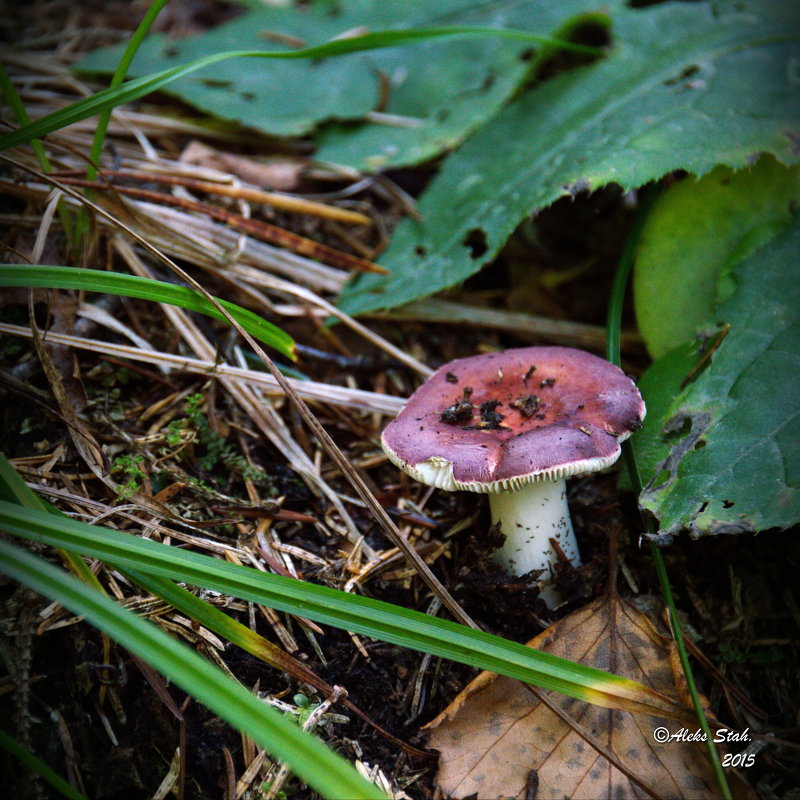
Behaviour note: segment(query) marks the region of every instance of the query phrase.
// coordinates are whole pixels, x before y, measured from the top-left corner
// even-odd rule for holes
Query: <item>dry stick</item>
[[[217,225],[207,218],[191,214],[176,208],[146,201],[133,201],[137,220],[141,224],[143,219],[154,228],[149,234],[153,240],[160,241],[160,246],[174,256],[193,261],[202,267],[206,264],[213,268],[229,261],[228,252],[235,249],[242,234],[229,228]],[[248,236],[240,260],[251,267],[268,269],[273,272],[299,280],[319,291],[339,293],[347,279],[347,274],[341,270]],[[34,202],[41,202],[51,189],[39,184],[21,184],[0,178],[0,191]],[[0,221],[10,224],[32,226],[31,218],[21,215],[7,215],[0,215]],[[69,201],[77,205],[73,196],[69,194]],[[108,225],[107,219],[100,222]]]
[[[100,191],[111,191],[117,194],[134,197],[203,214],[223,222],[235,229],[309,257],[318,259],[332,266],[355,271],[388,274],[387,270],[363,258],[349,254],[291,232],[272,224],[248,218],[219,207],[142,188],[113,185],[76,178],[61,178],[61,184],[84,187]]]
[[[441,324],[460,325],[465,323],[489,329],[510,332],[519,337],[543,338],[574,346],[597,349],[601,349],[605,342],[605,329],[599,326],[519,312],[476,306],[433,298],[411,302],[399,308],[367,314],[372,318],[379,320],[392,320],[426,322],[433,322]],[[626,332],[621,336],[625,348],[633,348],[641,345],[641,339],[637,334]]]
[[[368,225],[372,224],[372,219],[364,214],[311,200],[263,190],[245,185],[218,182],[147,170],[103,169],[98,172],[104,177],[144,181],[185,187],[195,191],[240,199],[259,204],[268,205],[285,211],[304,214],[352,224]],[[77,171],[48,173],[58,178],[80,178],[84,173]]]
[[[371,331],[365,326],[312,291],[275,276],[266,274],[256,268],[240,265],[232,265],[228,270],[238,275],[250,283],[291,295],[316,305],[376,346],[382,349],[394,358],[427,378],[433,374],[433,370],[427,366]]]
[[[369,509],[392,542],[400,549],[415,568],[424,582],[460,623],[478,630],[477,624],[468,616],[402,534],[342,452],[297,393],[257,342],[238,323],[205,288],[174,262],[143,238],[104,209],[90,201],[74,189],[61,183],[36,169],[27,166],[4,154],[0,154],[0,160],[5,162],[61,189],[102,216],[116,224],[204,296],[243,337],[258,355],[283,391],[291,400],[301,417],[316,436],[334,462],[348,479],[359,496]]]

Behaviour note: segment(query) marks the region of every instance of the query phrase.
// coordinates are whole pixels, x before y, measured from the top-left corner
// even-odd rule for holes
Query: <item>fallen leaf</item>
[[[600,707],[550,692],[542,692],[550,702],[565,712],[607,750],[626,771],[618,770],[521,682],[484,672],[471,682],[444,712],[424,728],[431,731],[428,746],[440,752],[438,786],[452,798],[579,798],[680,798],[684,800],[712,800],[720,795],[703,741],[656,741],[659,728],[674,733],[686,728],[679,722]],[[674,643],[659,633],[645,616],[623,599],[603,597],[569,615],[529,642],[529,646],[634,679],[665,695],[679,698],[671,659]],[[728,775],[734,797],[748,797],[748,789],[737,774]]]
[[[236,155],[217,150],[197,141],[192,141],[184,150],[179,160],[183,163],[202,166],[234,175],[249,183],[259,186],[284,191],[295,191],[299,184],[301,174],[308,164],[307,159],[287,156],[261,160]]]

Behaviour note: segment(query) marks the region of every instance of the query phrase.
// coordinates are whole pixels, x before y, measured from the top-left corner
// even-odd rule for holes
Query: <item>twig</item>
[[[521,338],[541,339],[598,350],[602,350],[606,338],[605,329],[598,326],[517,312],[482,307],[432,298],[414,302],[396,309],[369,314],[370,318],[390,320],[402,320],[459,325],[466,324],[511,333]],[[622,338],[623,346],[630,349],[640,346],[641,340],[636,333],[623,333]]]
[[[261,387],[267,394],[278,395],[284,394],[274,377],[267,372],[236,367],[226,364],[158,351],[145,350],[135,347],[65,334],[47,333],[47,342],[68,346],[112,357],[128,359],[186,372],[207,376],[226,376]],[[318,402],[373,413],[396,416],[405,404],[404,399],[368,391],[318,382],[288,379],[296,393],[310,402]],[[0,322],[0,333],[31,338],[31,329]]]
[[[251,186],[202,180],[178,175],[162,173],[150,170],[101,169],[98,174],[113,179],[126,179],[152,182],[185,187],[194,191],[240,199],[259,204],[269,205],[284,211],[303,214],[353,224],[368,225],[372,224],[372,218],[358,212],[299,197],[262,190]],[[77,171],[49,172],[55,178],[81,178],[81,173]]]

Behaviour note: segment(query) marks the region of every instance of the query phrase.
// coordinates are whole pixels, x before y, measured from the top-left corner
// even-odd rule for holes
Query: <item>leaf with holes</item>
[[[785,164],[800,162],[800,126],[796,112],[796,65],[800,59],[800,4],[773,0],[745,0],[739,3],[666,3],[644,8],[622,8],[612,15],[613,50],[608,57],[591,65],[563,73],[522,94],[453,153],[419,199],[419,220],[404,220],[395,230],[393,241],[381,260],[392,276],[360,276],[347,286],[340,300],[342,308],[353,314],[396,306],[462,282],[494,257],[522,219],[559,198],[614,182],[629,190],[679,168],[701,176],[721,163],[740,169],[757,153],[770,152]]]
[[[800,521],[800,282],[797,277],[800,264],[800,217],[795,217],[790,227],[730,270],[734,291],[715,311],[716,324],[730,327],[724,338],[719,327],[710,341],[718,344],[704,368],[686,385],[655,427],[656,438],[648,446],[660,447],[663,459],[649,457],[652,467],[639,502],[657,516],[663,534],[672,535],[687,527],[693,536],[757,531],[773,528],[787,528]],[[669,371],[664,365],[672,353],[652,366],[651,372]]]
[[[536,43],[485,35],[442,39],[328,59],[287,62],[273,61],[258,63],[246,58],[227,61],[172,83],[165,91],[218,118],[234,121],[267,134],[287,136],[306,135],[325,120],[346,123],[328,127],[322,137],[319,158],[366,169],[417,163],[456,145],[504,104],[530,72],[529,52]],[[232,50],[277,50],[319,44],[349,32],[447,26],[516,26],[533,34],[550,35],[573,15],[594,7],[597,0],[569,0],[556,4],[541,0],[504,0],[490,5],[478,0],[407,0],[403,3],[376,3],[371,0],[349,0],[347,4],[255,5],[246,13],[204,34],[174,41],[157,34],[148,37],[135,57],[128,75],[137,76],[164,70],[211,53]],[[116,67],[121,49],[109,48],[92,53],[75,67],[82,72],[110,72]]]

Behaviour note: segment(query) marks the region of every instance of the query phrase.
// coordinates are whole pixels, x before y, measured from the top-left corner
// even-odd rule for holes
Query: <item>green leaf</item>
[[[204,296],[193,289],[137,276],[100,270],[75,268],[62,266],[25,265],[0,265],[0,287],[27,287],[72,289],[125,296],[165,303],[201,313],[224,322],[228,322],[224,315]],[[252,312],[226,300],[215,298],[224,309],[251,335],[289,357],[295,359],[293,339],[280,329]]]
[[[345,119],[361,116],[376,103],[377,77],[371,74],[364,55],[353,55],[332,62],[280,63],[259,64],[239,59],[217,64],[174,82],[163,90],[205,112],[259,130],[283,136],[294,136],[306,134],[317,120],[338,117]],[[141,45],[128,71],[129,78],[161,72],[214,53],[238,50],[265,51],[298,49],[298,44],[318,45],[354,27],[349,13],[342,24],[331,8],[315,2],[302,13],[291,7],[268,7],[256,8],[203,34],[174,40],[162,34],[151,34]],[[80,73],[110,73],[119,61],[124,47],[118,46],[91,52],[73,67]]]
[[[680,345],[650,366],[637,382],[637,386],[645,402],[647,411],[642,427],[629,441],[629,445],[634,451],[640,475],[643,480],[656,480],[658,464],[668,455],[661,435],[670,407],[683,388],[681,384],[688,378],[698,362],[697,344],[692,342]],[[621,470],[619,483],[621,488],[628,490],[634,489],[627,470]]]
[[[413,48],[387,50],[371,55],[373,74],[384,74],[387,85],[387,100],[381,111],[387,116],[325,125],[316,136],[316,160],[346,165],[367,172],[416,164],[433,158],[456,147],[470,134],[494,116],[536,69],[545,51],[538,50],[536,58],[530,58],[530,44],[480,40],[468,40],[460,42],[431,42]],[[438,4],[422,3],[434,16],[424,24],[450,24],[502,27],[567,38],[575,26],[590,21],[608,24],[607,16],[583,14],[597,10],[598,0],[503,0],[491,3],[472,0],[446,13]],[[384,14],[398,4],[385,3],[374,6]]]
[[[324,796],[331,798],[365,798],[385,800],[385,795],[377,787],[363,779],[350,764],[200,656],[158,629],[155,625],[135,615],[93,588],[85,586],[39,557],[0,538],[0,570],[44,596],[57,601],[74,613],[82,616],[131,652],[137,655],[232,725],[262,746],[274,757],[286,762],[297,775]]]
[[[642,234],[634,276],[634,293],[638,325],[652,358],[659,358],[680,343],[691,339],[697,330],[711,320],[720,295],[719,283],[727,265],[737,262],[760,246],[791,222],[792,208],[800,199],[800,167],[785,167],[770,157],[763,157],[754,167],[734,172],[726,167],[719,167],[699,180],[690,176],[669,188],[652,209]]]
[[[604,61],[559,75],[520,96],[453,153],[419,199],[420,220],[403,220],[381,262],[392,276],[360,276],[346,287],[339,303],[349,314],[399,305],[459,283],[490,261],[524,217],[560,198],[614,182],[629,190],[679,168],[701,176],[721,163],[740,169],[757,153],[770,152],[785,164],[800,162],[795,90],[790,79],[799,58],[800,4],[773,0],[744,0],[740,3],[665,3],[638,9],[625,7],[613,15],[613,50]]]
[[[157,90],[163,89],[179,79],[196,73],[201,70],[235,59],[269,59],[288,60],[319,59],[374,50],[443,37],[469,38],[483,36],[524,41],[529,43],[596,55],[600,54],[596,48],[541,36],[523,31],[474,26],[450,26],[437,28],[418,28],[378,31],[361,35],[336,39],[325,43],[295,50],[240,50],[217,52],[163,71],[137,78],[101,91],[40,118],[0,137],[0,151],[22,144],[107,110],[142,97]]]
[[[686,527],[693,536],[722,533],[736,533],[788,527],[800,521],[800,284],[797,267],[800,260],[800,219],[796,217],[790,227],[730,270],[730,278],[737,288],[713,313],[717,323],[731,325],[707,365],[655,422],[656,444],[663,458],[650,458],[650,473],[639,503],[657,516],[663,533],[671,535]],[[650,368],[656,377],[668,370],[664,362],[675,357],[671,353]],[[637,434],[633,447],[643,446]]]
[[[386,603],[229,563],[120,532],[0,501],[0,529],[11,535],[97,558],[127,570],[138,571],[219,591],[320,622],[513,677],[596,704],[675,718],[685,715],[683,707],[633,681],[560,658],[490,634]]]
[[[351,56],[324,62],[254,64],[239,60],[224,63],[173,83],[166,91],[199,109],[268,134],[284,136],[305,135],[326,120],[357,121],[376,108],[384,91],[389,91],[384,112],[406,118],[395,124],[360,124],[356,129],[333,127],[324,134],[320,159],[369,168],[418,162],[457,143],[502,105],[528,73],[531,64],[522,58],[532,42],[505,42],[501,39],[483,37],[457,41],[442,41]],[[534,3],[508,0],[488,6],[478,0],[407,0],[403,4],[352,0],[338,8],[317,2],[304,7],[255,6],[247,13],[205,33],[175,41],[160,35],[149,36],[138,52],[128,74],[141,75],[168,69],[184,62],[226,50],[263,50],[321,44],[347,31],[438,26],[518,27],[539,34],[549,34],[572,14],[591,5],[591,0],[572,0],[557,4],[539,0]],[[81,72],[110,72],[117,63],[121,47],[92,52],[75,67]]]

